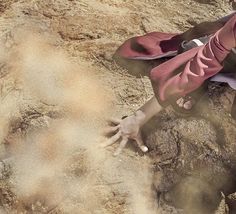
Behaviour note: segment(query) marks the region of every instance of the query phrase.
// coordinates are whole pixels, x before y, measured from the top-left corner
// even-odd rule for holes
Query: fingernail
[[[144,146],[141,147],[141,148],[143,152],[147,152],[148,151],[148,147]]]

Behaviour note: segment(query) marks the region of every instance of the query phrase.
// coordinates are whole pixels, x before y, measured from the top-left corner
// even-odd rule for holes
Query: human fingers
[[[148,147],[144,145],[144,143],[140,132],[137,137],[137,138],[134,139],[137,143],[138,146],[144,153],[148,151]]]
[[[102,147],[106,147],[111,145],[115,143],[121,136],[121,131],[120,131],[113,136],[103,143],[101,145]]]
[[[127,137],[123,137],[121,142],[120,143],[119,147],[117,149],[114,154],[114,156],[118,156],[122,151],[126,145],[128,141],[128,138]]]
[[[108,122],[112,124],[117,125],[121,123],[122,119],[115,118],[112,118],[108,119]]]
[[[118,126],[114,126],[108,127],[103,130],[102,131],[102,135],[106,135],[105,136],[110,134],[116,131],[120,128],[120,125],[116,125]]]
[[[181,98],[179,99],[177,105],[178,103],[179,107],[183,107],[184,101],[184,100],[185,99]]]
[[[182,98],[178,98],[180,99],[176,100],[176,104],[178,104],[179,105],[181,101]]]

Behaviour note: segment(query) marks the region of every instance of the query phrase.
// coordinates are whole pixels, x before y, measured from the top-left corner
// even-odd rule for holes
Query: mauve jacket
[[[233,15],[228,22],[210,38],[209,42],[203,46],[197,47],[178,55],[173,58],[154,68],[151,72],[151,79],[153,87],[155,93],[158,97],[160,101],[166,101],[173,97],[177,97],[184,96],[198,88],[205,80],[219,72],[223,68],[222,63],[223,61],[230,52],[230,50],[236,46],[236,15]],[[175,74],[177,69],[181,69],[181,71]]]
[[[211,34],[209,42],[204,45],[194,48],[174,57],[154,68],[151,71],[150,77],[155,94],[161,104],[165,105],[169,103],[170,100],[186,95],[201,86],[204,81],[221,71],[223,67],[222,62],[230,52],[232,48],[236,47],[236,41],[235,37],[236,31],[235,27],[236,23],[236,14],[234,13],[217,21],[217,25],[213,24],[213,31],[207,34]],[[131,38],[132,39],[126,41],[117,51],[119,55],[125,58],[148,60],[158,58],[161,54],[169,52],[170,53],[174,52],[185,35],[187,35],[188,39],[193,39],[202,36],[198,31],[195,32],[192,30],[181,35],[158,33],[150,33],[144,36]]]

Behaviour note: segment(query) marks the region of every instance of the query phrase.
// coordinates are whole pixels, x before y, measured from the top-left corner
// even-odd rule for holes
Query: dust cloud
[[[99,147],[101,128],[105,123],[105,118],[111,114],[110,108],[113,98],[92,75],[92,68],[85,64],[72,62],[64,52],[49,42],[46,38],[42,38],[37,32],[21,31],[13,48],[7,50],[2,58],[9,68],[9,74],[20,90],[14,99],[10,95],[1,101],[1,124],[4,129],[0,136],[2,143],[10,129],[9,125],[12,115],[20,114],[20,105],[22,97],[26,97],[34,102],[42,102],[49,106],[58,106],[62,113],[61,117],[51,120],[47,126],[23,135],[19,133],[11,141],[9,145],[12,157],[12,192],[17,196],[16,212],[35,212],[44,213],[56,209],[63,213],[110,213],[116,208],[112,207],[117,205],[117,210],[123,209],[123,213],[155,213],[150,202],[152,198],[151,181],[151,173],[147,165],[137,168],[134,162],[131,170],[122,166],[130,161],[130,157],[121,156],[122,162],[112,156],[112,152],[107,151]],[[114,183],[117,178],[121,180],[115,188]],[[119,172],[117,167],[122,167]]]

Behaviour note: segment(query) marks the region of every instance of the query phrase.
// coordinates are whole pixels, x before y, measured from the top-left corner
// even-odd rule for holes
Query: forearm
[[[148,121],[155,115],[162,110],[162,107],[157,100],[155,96],[154,96],[147,102],[136,111],[135,114],[140,123],[140,126],[142,126]]]
[[[221,18],[216,21],[219,22],[223,24],[223,25],[231,19],[236,13],[235,11],[233,12],[232,13]]]
[[[185,32],[182,35],[182,39],[185,40],[189,41],[194,39],[199,38],[204,36],[213,34],[222,27],[226,24],[220,21],[214,21],[212,22],[203,22],[189,29]]]
[[[213,34],[225,25],[236,13],[236,12],[234,12],[230,14],[219,19],[215,21],[207,21],[196,25],[185,32],[182,35],[183,40],[185,40],[189,41],[193,39],[202,37],[204,36]]]

